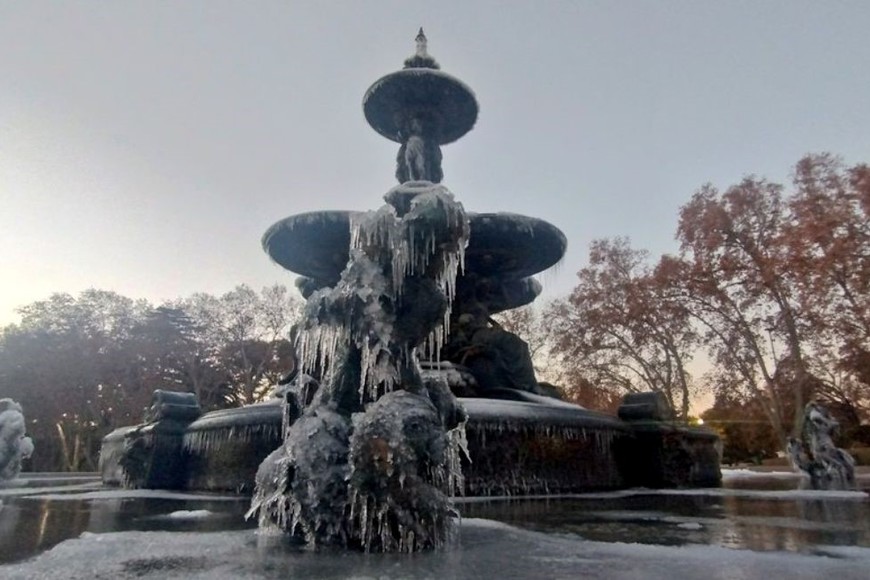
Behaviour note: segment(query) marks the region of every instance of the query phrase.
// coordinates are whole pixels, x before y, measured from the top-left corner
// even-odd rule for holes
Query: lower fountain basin
[[[468,456],[463,463],[466,496],[509,496],[567,493],[635,487],[690,487],[720,484],[718,438],[711,432],[660,421],[630,422],[550,398],[510,389],[498,389],[493,398],[459,398],[469,417],[466,426]],[[150,487],[148,481],[169,481],[159,473],[161,465],[184,465],[177,487],[190,490],[252,493],[256,471],[263,459],[282,444],[282,408],[279,398],[258,404],[208,413],[189,424],[184,431],[180,462],[172,458],[150,457],[147,464],[156,472],[148,473],[139,486]],[[117,463],[127,427],[113,432],[104,439],[101,470],[104,484],[124,485]],[[155,439],[151,448],[156,455],[179,446],[162,445],[160,429],[152,429]]]

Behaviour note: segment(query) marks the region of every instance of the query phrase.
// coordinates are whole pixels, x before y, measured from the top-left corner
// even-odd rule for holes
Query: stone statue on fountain
[[[810,402],[805,406],[802,439],[789,438],[787,450],[790,460],[794,468],[808,475],[812,489],[831,490],[849,490],[855,488],[855,461],[848,453],[835,445],[834,440],[839,430],[839,424],[826,408],[816,402]]]
[[[25,436],[26,424],[21,405],[9,398],[0,398],[0,482],[11,480],[17,478],[21,471],[23,460],[30,457],[34,449],[32,438]]]
[[[397,156],[397,164],[396,177],[400,183],[412,181],[425,181],[440,183],[443,178],[443,173],[441,167],[442,156],[440,148],[436,142],[426,135],[423,121],[416,118],[410,121],[407,128],[401,134],[403,141]]]

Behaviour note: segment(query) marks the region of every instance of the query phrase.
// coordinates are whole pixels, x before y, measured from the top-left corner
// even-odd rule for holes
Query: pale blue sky
[[[0,0],[0,325],[17,320],[14,308],[57,292],[97,287],[158,302],[199,291],[222,293],[243,282],[255,287],[294,279],[269,261],[260,248],[260,236],[271,223],[291,214],[323,208],[370,209],[392,185],[396,145],[378,136],[364,121],[360,100],[372,81],[400,67],[421,24],[443,69],[465,81],[476,93],[482,110],[475,130],[444,150],[445,183],[471,211],[511,211],[547,219],[566,232],[570,249],[558,273],[543,276],[547,297],[567,293],[584,263],[589,241],[598,237],[625,235],[655,253],[673,251],[677,210],[703,182],[730,185],[749,172],[786,180],[792,163],[807,152],[833,151],[852,163],[870,160],[870,2],[488,1],[366,2],[88,1],[50,2]]]

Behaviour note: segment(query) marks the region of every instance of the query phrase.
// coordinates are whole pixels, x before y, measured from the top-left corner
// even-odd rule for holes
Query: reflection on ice
[[[170,519],[199,519],[211,517],[213,512],[206,510],[178,510],[170,513],[165,516]]]

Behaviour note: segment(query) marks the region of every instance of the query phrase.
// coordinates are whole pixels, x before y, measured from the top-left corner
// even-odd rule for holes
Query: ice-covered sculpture
[[[380,551],[408,551],[441,546],[449,535],[451,508],[449,498],[459,470],[458,457],[461,434],[451,435],[465,417],[446,386],[422,380],[417,349],[426,344],[430,354],[439,352],[444,340],[451,299],[470,229],[463,208],[443,186],[420,181],[402,184],[387,194],[385,207],[362,216],[353,224],[351,258],[335,287],[318,290],[307,301],[297,341],[302,372],[317,372],[322,382],[313,402],[287,427],[283,445],[261,464],[251,510],[265,527],[275,525],[292,534],[299,533],[309,544],[336,544]],[[287,390],[287,408],[300,408],[292,390]]]
[[[30,457],[34,449],[32,439],[26,435],[25,419],[21,405],[8,398],[2,398],[0,402],[0,481],[15,479],[20,474],[22,460]]]
[[[303,537],[310,544],[334,544],[374,551],[411,551],[442,546],[449,536],[453,512],[449,498],[461,477],[459,458],[465,414],[442,379],[423,380],[417,348],[424,348],[429,359],[439,356],[449,331],[450,310],[470,233],[469,220],[462,207],[441,184],[439,144],[447,133],[457,138],[473,125],[477,105],[468,91],[474,114],[469,124],[441,114],[456,103],[448,96],[437,102],[419,85],[435,82],[462,94],[464,86],[434,69],[421,30],[415,64],[378,82],[367,94],[366,104],[389,112],[385,131],[402,144],[397,175],[402,183],[385,195],[386,204],[376,211],[355,215],[350,222],[350,256],[337,281],[309,292],[301,323],[296,329],[301,375],[317,374],[321,387],[305,410],[291,387],[285,395],[286,426],[283,445],[267,457],[259,468],[250,515],[257,514],[261,527],[273,526]]]
[[[788,442],[788,454],[793,466],[808,475],[812,489],[835,490],[855,489],[855,461],[847,452],[835,445],[834,439],[839,429],[839,424],[826,408],[816,402],[809,402],[805,408],[802,441],[791,437]]]

